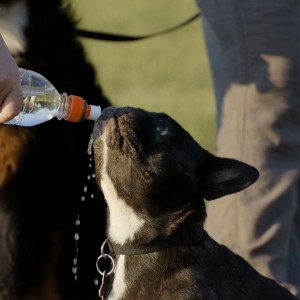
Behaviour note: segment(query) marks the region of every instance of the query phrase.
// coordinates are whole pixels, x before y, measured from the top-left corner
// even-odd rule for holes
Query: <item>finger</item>
[[[18,88],[16,88],[4,98],[4,100],[2,103],[0,111],[0,123],[2,123],[8,121],[17,115],[21,111],[23,103],[21,90]]]

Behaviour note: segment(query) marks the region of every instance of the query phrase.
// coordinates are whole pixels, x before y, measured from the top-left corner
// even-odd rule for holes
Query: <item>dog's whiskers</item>
[[[185,174],[194,180],[198,182],[200,181],[200,180],[190,174],[186,172],[184,172]]]

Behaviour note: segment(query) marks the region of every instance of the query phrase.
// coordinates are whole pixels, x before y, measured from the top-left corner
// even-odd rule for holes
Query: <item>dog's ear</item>
[[[232,159],[218,157],[212,156],[206,166],[205,170],[205,174],[203,179],[204,187],[205,192],[204,197],[205,200],[213,200],[222,197],[226,195],[235,193],[240,191],[246,188],[255,182],[258,178],[259,174],[256,168],[245,163]]]

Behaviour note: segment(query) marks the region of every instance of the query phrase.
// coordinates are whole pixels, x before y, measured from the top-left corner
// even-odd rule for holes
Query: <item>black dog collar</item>
[[[165,239],[159,239],[155,240],[148,244],[134,246],[132,245],[123,245],[115,244],[108,240],[108,246],[111,252],[112,252],[116,255],[137,255],[151,253],[155,252],[175,246],[183,244],[184,245],[190,244],[198,242],[203,239],[205,235],[205,231],[203,229],[203,222],[198,222],[186,227],[180,229],[180,231],[176,233]]]

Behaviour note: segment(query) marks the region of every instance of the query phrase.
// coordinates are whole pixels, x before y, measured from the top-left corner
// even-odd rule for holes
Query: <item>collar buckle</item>
[[[195,243],[199,241],[203,238],[203,233],[202,222],[197,222],[181,229],[181,235],[183,243],[184,244],[190,244]]]

